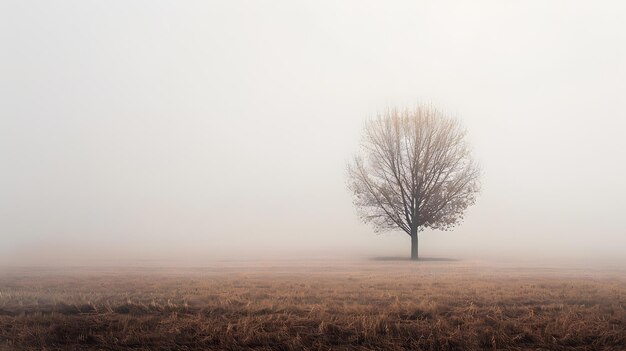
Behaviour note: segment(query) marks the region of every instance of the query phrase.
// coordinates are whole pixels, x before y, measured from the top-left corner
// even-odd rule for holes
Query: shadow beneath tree
[[[456,262],[461,261],[458,259],[447,258],[433,257],[419,257],[417,261],[415,262]],[[386,256],[382,257],[376,257],[370,258],[370,260],[375,261],[411,261],[410,257],[400,256]]]

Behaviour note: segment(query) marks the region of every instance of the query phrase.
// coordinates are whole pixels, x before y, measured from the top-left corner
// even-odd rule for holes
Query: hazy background
[[[364,119],[386,108],[431,102],[462,119],[484,171],[484,191],[462,225],[451,232],[422,232],[419,255],[433,257],[548,260],[565,259],[581,263],[620,258],[626,252],[625,191],[626,165],[626,6],[625,2],[541,1],[428,2],[406,1],[5,1],[0,2],[0,264],[118,264],[140,260],[192,264],[218,259],[328,258],[409,255],[409,236],[398,232],[378,236],[358,219],[345,186],[345,163],[357,149]]]

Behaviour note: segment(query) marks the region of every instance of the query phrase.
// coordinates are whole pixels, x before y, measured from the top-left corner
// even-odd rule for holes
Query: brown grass
[[[621,270],[610,273],[537,269],[490,268],[458,262],[404,262],[380,261],[365,263],[305,264],[256,267],[230,266],[185,270],[141,269],[48,271],[36,270],[6,270],[0,276],[0,349],[13,350],[99,350],[212,350],[217,349],[302,350],[355,349],[471,350],[494,349],[518,350],[535,349],[564,350],[626,350],[626,278]]]

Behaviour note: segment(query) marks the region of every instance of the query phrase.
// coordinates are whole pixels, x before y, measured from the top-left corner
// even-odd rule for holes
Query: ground
[[[550,350],[626,350],[626,274],[620,269],[599,270],[538,267],[531,268],[460,261],[428,260],[419,262],[388,260],[344,261],[220,262],[201,268],[69,268],[62,269],[24,268],[0,268],[0,350],[232,350],[247,349],[270,350],[366,350],[370,349],[455,350],[504,349],[509,350],[545,349]]]

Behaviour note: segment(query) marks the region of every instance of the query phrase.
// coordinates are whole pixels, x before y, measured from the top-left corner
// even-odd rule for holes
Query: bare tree
[[[374,225],[376,231],[399,229],[411,236],[411,259],[418,260],[418,232],[426,228],[447,230],[460,223],[467,207],[473,204],[480,189],[480,169],[473,160],[465,139],[466,131],[457,120],[430,106],[419,106],[412,110],[391,110],[366,122],[361,151],[348,166],[348,185],[354,196],[354,202],[363,221]]]

